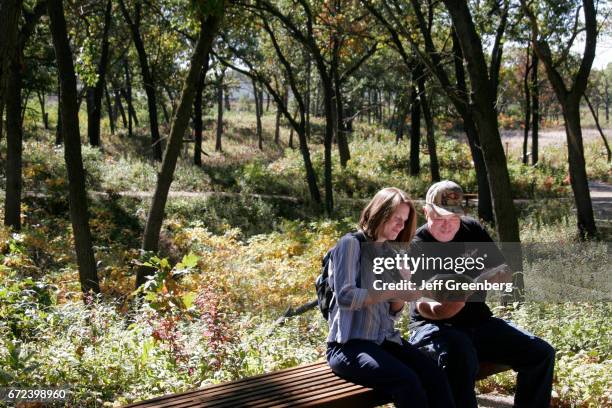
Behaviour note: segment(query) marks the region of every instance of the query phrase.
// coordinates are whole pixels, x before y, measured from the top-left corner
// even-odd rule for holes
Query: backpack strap
[[[370,241],[366,235],[363,231],[359,230],[356,231],[352,232],[351,231],[350,235],[358,240],[360,244]],[[356,277],[356,286],[359,287],[361,286],[361,280],[360,282],[361,274],[359,270]]]
[[[322,265],[323,271],[317,280],[316,284],[320,307],[323,314],[326,320],[328,319],[329,313],[336,303],[336,295],[329,283],[329,264],[332,260],[332,250],[329,250],[325,255],[322,261]],[[331,295],[327,309],[324,312],[324,307],[322,307],[321,299],[326,296],[327,290],[325,289],[319,289],[323,284],[324,281],[326,286],[330,289]],[[351,236],[358,240],[360,244],[368,241],[367,237],[363,231],[358,230],[349,233]],[[358,273],[356,279],[356,286],[360,288],[360,273]],[[319,294],[319,290],[324,291],[326,292],[324,293]]]
[[[361,243],[363,243],[369,241],[368,237],[366,235],[363,231],[359,230],[349,233]]]

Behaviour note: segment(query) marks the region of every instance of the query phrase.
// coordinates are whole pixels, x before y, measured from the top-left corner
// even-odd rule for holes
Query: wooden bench
[[[476,193],[466,193],[464,194],[465,206],[467,207],[469,203],[469,200],[477,200],[478,198],[478,194]]]
[[[326,361],[311,364],[247,378],[232,382],[204,387],[196,390],[164,396],[128,405],[124,408],[184,408],[265,407],[312,407],[374,407],[390,402],[386,396],[372,389],[348,382],[336,376],[330,369]],[[497,372],[505,371],[508,367],[482,363],[478,377],[480,379]]]

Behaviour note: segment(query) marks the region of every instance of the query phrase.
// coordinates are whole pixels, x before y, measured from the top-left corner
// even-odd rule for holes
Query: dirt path
[[[591,198],[594,200],[612,201],[612,185],[610,184],[597,181],[589,181],[589,186],[591,194]]]
[[[520,129],[514,130],[500,130],[501,137],[504,150],[508,151],[509,156],[514,157],[522,157],[522,152],[524,136],[524,130]],[[541,151],[544,148],[550,146],[566,146],[567,143],[565,129],[561,127],[557,128],[546,128],[539,131],[538,143]],[[605,152],[601,136],[596,128],[583,128],[582,130],[584,143],[597,143],[601,145],[602,151],[602,157],[605,158]],[[466,135],[462,132],[454,131],[449,135],[467,143]],[[612,127],[607,126],[602,129],[609,143],[612,141]],[[531,140],[529,140],[528,150],[531,150]]]
[[[478,404],[478,408],[508,408],[513,407],[514,396],[509,396],[497,394],[491,394],[483,394],[477,396]]]
[[[552,145],[557,145],[560,143],[565,145],[566,141],[566,134],[564,128],[560,127],[561,128],[551,128],[540,130],[538,140],[540,148]],[[516,130],[501,130],[502,144],[508,142],[511,149],[518,148],[522,149],[524,135],[524,131],[521,129]],[[582,131],[583,135],[583,139],[585,143],[596,141],[601,141],[601,136],[596,128],[583,128]],[[612,136],[612,128],[608,127],[602,129],[609,141]]]
[[[592,180],[589,184],[595,215],[597,219],[604,220],[612,220],[612,184]],[[247,196],[253,198],[282,200],[297,203],[305,201],[305,198],[282,195],[256,194],[249,194],[233,192],[203,191],[204,192],[184,191],[170,191],[169,196],[171,198],[207,199],[211,197],[243,197]],[[118,191],[108,192],[92,191],[90,195],[100,198],[109,196],[135,197],[133,198],[147,199],[152,197],[153,191]],[[338,198],[337,201],[342,202],[361,202],[366,203],[369,199],[358,199]],[[28,192],[24,192],[23,196],[45,197],[46,193]],[[470,200],[470,206],[477,206],[477,200]],[[516,199],[515,203],[522,203],[529,200],[521,199]],[[415,202],[419,205],[423,203],[423,199],[416,199]],[[562,199],[572,199],[570,198],[559,198]]]

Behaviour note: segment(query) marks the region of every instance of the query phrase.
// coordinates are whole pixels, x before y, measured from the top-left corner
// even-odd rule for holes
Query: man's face
[[[432,209],[428,207],[425,208],[425,213],[427,220],[427,227],[429,231],[436,240],[440,242],[448,242],[452,240],[460,228],[460,216],[455,214],[444,215],[440,215]]]

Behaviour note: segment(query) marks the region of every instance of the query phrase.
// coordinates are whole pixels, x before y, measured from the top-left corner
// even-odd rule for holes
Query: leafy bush
[[[609,303],[586,304],[582,303],[546,304],[542,303],[527,303],[506,308],[500,307],[496,310],[497,314],[512,321],[521,327],[550,342],[556,350],[556,360],[553,390],[553,407],[599,407],[612,405],[612,395],[610,391],[612,383],[612,363],[611,356],[612,344],[609,334],[612,328],[609,317],[612,308]],[[499,389],[512,394],[515,384],[515,375],[509,371],[488,378],[479,384],[481,390]]]
[[[245,237],[273,230],[277,217],[276,207],[267,200],[242,196],[211,195],[204,200],[183,199],[170,201],[167,206],[167,213],[173,218],[180,221],[181,225],[193,222],[204,225],[212,231],[221,234],[232,228],[238,228]]]
[[[52,305],[55,301],[53,293],[47,283],[43,281],[35,281],[30,278],[21,279],[8,278],[3,280],[3,284],[0,288],[0,322],[1,320],[0,330],[5,338],[12,338],[25,341],[34,339],[39,333],[39,323],[47,317],[47,308]]]

